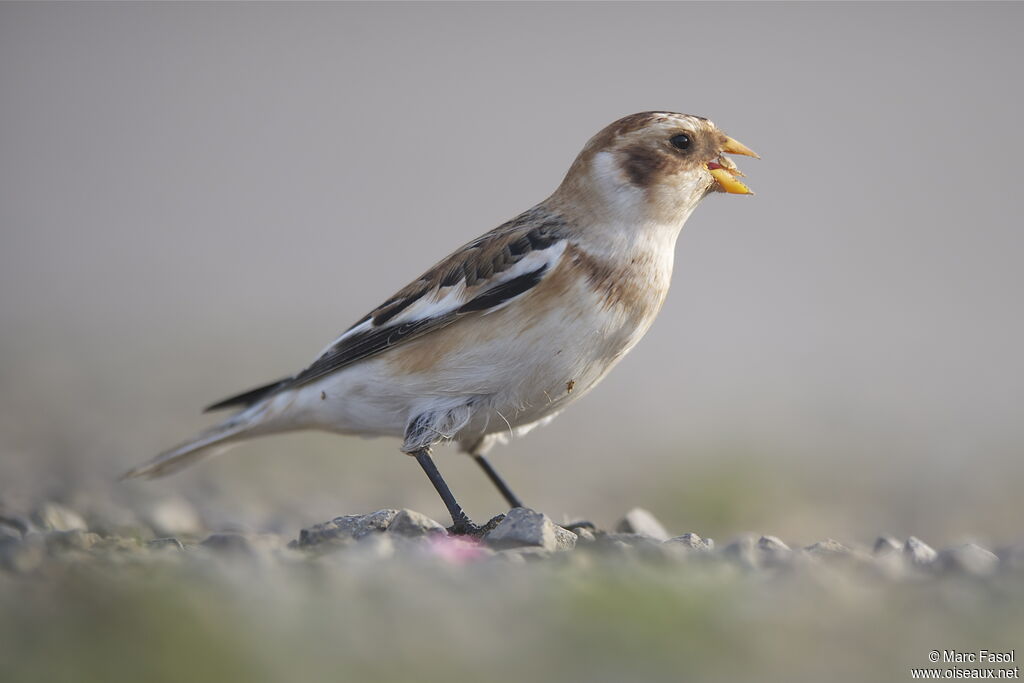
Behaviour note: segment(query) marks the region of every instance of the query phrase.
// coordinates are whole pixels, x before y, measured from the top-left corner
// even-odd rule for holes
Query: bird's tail
[[[156,478],[173,473],[206,457],[218,454],[228,449],[247,437],[255,425],[252,420],[244,419],[247,411],[202,432],[192,439],[160,454],[148,461],[124,473],[119,479],[142,478]]]

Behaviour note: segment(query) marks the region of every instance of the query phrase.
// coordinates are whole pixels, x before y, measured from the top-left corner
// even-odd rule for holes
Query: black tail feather
[[[226,408],[238,406],[243,407],[247,407],[254,404],[284,387],[291,381],[291,378],[286,378],[271,383],[222,400],[206,407],[203,412],[210,412]]]

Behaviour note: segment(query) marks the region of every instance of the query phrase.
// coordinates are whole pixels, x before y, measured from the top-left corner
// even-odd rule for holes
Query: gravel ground
[[[385,510],[337,518],[290,535],[207,529],[199,513],[182,500],[169,500],[134,518],[91,519],[52,501],[25,513],[5,508],[0,516],[0,681],[547,680],[908,680],[911,667],[927,667],[931,649],[1010,651],[1024,638],[1024,547],[986,549],[970,543],[935,550],[918,538],[879,538],[871,547],[828,539],[800,548],[771,535],[747,534],[723,541],[667,531],[651,513],[634,508],[612,529],[556,524],[542,513],[520,507],[492,520],[480,540],[450,536],[440,523],[412,510]]]

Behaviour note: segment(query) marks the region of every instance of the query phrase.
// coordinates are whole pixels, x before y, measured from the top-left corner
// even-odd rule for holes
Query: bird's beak
[[[728,137],[726,137],[725,141],[721,148],[724,153],[740,155],[761,159],[759,155],[749,148],[735,139]]]
[[[735,154],[757,158],[761,158],[754,151],[733,138],[727,137],[721,145],[721,153],[716,161],[710,161],[706,163],[706,167],[716,182],[717,190],[735,194],[754,194],[749,188],[736,178],[743,176],[733,161],[722,155]]]

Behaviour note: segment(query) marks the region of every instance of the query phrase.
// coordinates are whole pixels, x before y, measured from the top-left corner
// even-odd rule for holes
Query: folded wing
[[[208,407],[207,411],[230,407],[251,405],[275,393],[314,381],[326,375],[452,324],[467,315],[484,315],[500,308],[533,288],[554,270],[565,251],[564,224],[555,216],[534,208],[457,250],[375,309],[332,342],[309,367],[296,375],[221,401]]]

